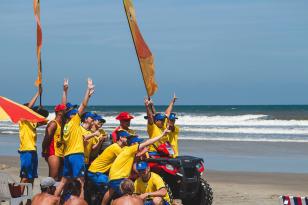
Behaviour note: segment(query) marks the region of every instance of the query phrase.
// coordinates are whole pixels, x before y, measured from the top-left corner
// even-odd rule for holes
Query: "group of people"
[[[32,204],[85,204],[90,203],[91,199],[87,198],[89,192],[94,191],[87,186],[93,186],[98,190],[102,205],[112,204],[116,205],[127,204],[171,204],[171,199],[168,194],[166,186],[161,176],[151,171],[146,159],[156,152],[162,144],[167,143],[175,150],[170,157],[178,157],[178,140],[179,128],[175,123],[177,116],[172,111],[176,98],[175,94],[164,114],[157,113],[151,99],[147,98],[144,101],[147,113],[147,130],[149,137],[145,140],[141,139],[134,130],[130,129],[130,123],[134,116],[127,112],[121,112],[116,118],[120,123],[109,137],[102,127],[105,121],[102,116],[92,112],[85,112],[88,102],[94,91],[94,86],[92,80],[88,79],[86,92],[82,103],[78,106],[67,102],[68,81],[64,80],[61,104],[55,106],[55,118],[47,123],[44,139],[42,143],[42,155],[48,164],[49,170],[49,177],[41,181],[41,193],[33,197]],[[37,176],[38,160],[36,144],[37,135],[36,128],[48,122],[33,123],[24,120],[19,122],[20,134],[20,146],[19,150],[21,166],[20,176],[22,182],[32,183]],[[34,105],[41,91],[40,89],[30,102],[25,105],[41,114],[40,109],[34,109]]]

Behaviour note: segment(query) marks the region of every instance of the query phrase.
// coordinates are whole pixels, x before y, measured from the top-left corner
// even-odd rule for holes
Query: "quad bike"
[[[202,176],[204,169],[203,159],[201,158],[190,156],[179,156],[175,158],[171,158],[174,152],[169,142],[166,142],[157,147],[157,152],[150,152],[150,158],[146,159],[152,171],[160,175],[164,180],[167,185],[168,190],[170,187],[172,194],[171,198],[176,198],[181,199],[184,205],[211,205],[213,200],[213,194],[212,190],[210,186],[207,182]]]

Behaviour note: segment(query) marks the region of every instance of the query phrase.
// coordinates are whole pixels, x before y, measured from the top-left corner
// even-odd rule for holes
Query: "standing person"
[[[155,110],[153,102],[149,99],[147,98],[146,97],[144,101],[147,113],[147,117],[146,117],[148,121],[147,126],[147,131],[150,138],[152,138],[161,134],[166,127],[166,122],[167,124],[166,118],[169,117],[169,116],[172,111],[175,102],[177,98],[176,99],[175,93],[173,97],[173,98],[169,104],[168,108],[165,111],[165,113],[153,113],[154,109]],[[164,143],[169,140],[168,136],[165,136],[165,137],[161,139],[157,142],[151,146],[149,147],[149,151],[152,152],[156,152],[156,150],[159,145]]]
[[[42,143],[42,155],[48,163],[49,171],[49,176],[59,181],[61,177],[60,173],[63,166],[63,150],[64,148],[62,140],[62,128],[64,124],[66,107],[67,98],[68,84],[68,80],[64,78],[63,91],[62,100],[61,104],[57,105],[54,110],[56,115],[54,120],[50,121],[47,126],[45,131],[45,135],[44,139]]]
[[[120,125],[114,130],[112,134],[112,138],[113,142],[116,142],[117,135],[116,132],[120,130],[125,130],[132,135],[136,135],[136,133],[135,131],[130,129],[130,123],[133,118],[134,120],[134,116],[127,112],[121,112],[115,119],[120,121]]]
[[[150,204],[159,205],[170,205],[171,203],[165,184],[165,183],[161,177],[157,174],[153,172],[151,172],[149,167],[147,163],[143,161],[139,161],[136,165],[137,172],[139,177],[134,183],[135,191],[143,201],[149,201],[153,202]]]
[[[38,123],[33,123],[26,120],[21,120],[23,121],[19,121],[19,131],[20,145],[18,151],[20,155],[20,167],[21,165],[20,173],[21,183],[32,183],[33,186],[34,179],[38,177],[37,171],[38,165],[37,148],[36,144],[37,140],[37,135],[36,128],[41,125],[46,124],[46,122]],[[39,112],[43,110],[39,108],[33,108],[36,101],[41,92],[42,92],[40,87],[38,91],[34,96],[30,101],[31,102],[24,104],[28,107],[40,114],[46,114],[44,117],[48,117],[48,113]],[[21,187],[21,193],[25,192],[24,191],[24,186]],[[27,204],[30,204],[31,200],[27,200]]]
[[[47,177],[42,180],[40,184],[41,192],[41,193],[35,195],[32,200],[32,205],[59,205],[60,203],[60,198],[53,195],[56,189],[57,183],[52,177]]]
[[[130,179],[126,179],[122,181],[120,185],[120,189],[123,194],[123,196],[117,199],[112,202],[112,205],[144,205],[143,200],[140,199],[140,198],[133,195],[134,193],[134,184]]]
[[[177,118],[175,113],[171,113],[168,118],[167,124],[168,130],[169,128],[170,132],[168,135],[169,141],[174,151],[174,153],[173,157],[177,157],[179,153],[178,148],[178,139],[179,131],[180,129],[178,125],[175,125],[175,121],[179,118]]]
[[[73,109],[69,111],[66,115],[68,119],[64,127],[63,135],[64,145],[64,161],[63,176],[59,185],[55,193],[56,196],[60,196],[61,193],[64,186],[68,181],[70,179],[77,179],[81,182],[82,188],[82,198],[83,196],[84,174],[85,170],[84,157],[84,141],[80,124],[81,120],[80,116],[81,116],[87,105],[90,98],[94,92],[94,86],[92,80],[88,78],[88,84],[86,92],[82,103],[78,109]]]
[[[109,188],[104,197],[102,203],[102,205],[107,205],[109,201],[113,196],[115,193],[117,196],[121,196],[121,192],[119,186],[122,181],[130,176],[134,161],[136,156],[140,152],[144,152],[144,150],[148,146],[154,143],[159,140],[163,137],[168,134],[169,131],[166,129],[161,135],[147,140],[144,142],[139,138],[138,137],[134,137],[129,140],[129,144],[130,146],[125,147],[115,160],[114,162],[111,166],[109,173]],[[125,135],[130,136],[130,135],[127,131]]]

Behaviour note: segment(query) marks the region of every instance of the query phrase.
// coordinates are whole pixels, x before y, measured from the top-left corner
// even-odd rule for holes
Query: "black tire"
[[[182,201],[183,205],[193,205],[191,204],[198,205],[212,205],[213,201],[213,193],[212,189],[208,183],[207,182],[207,181],[201,178],[200,181],[200,186],[198,194],[193,198],[182,199]]]

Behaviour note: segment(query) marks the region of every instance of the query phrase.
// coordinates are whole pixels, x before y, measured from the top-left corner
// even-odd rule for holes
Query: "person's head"
[[[79,197],[81,192],[81,185],[80,181],[79,181],[76,179],[73,180],[69,182],[65,185],[63,191],[64,189],[63,194],[68,194]]]
[[[58,116],[62,118],[64,118],[66,110],[66,105],[64,104],[59,104],[55,106],[54,110],[56,114],[56,117],[58,117]]]
[[[75,116],[78,112],[78,110],[76,109],[72,109],[67,112],[66,113],[66,118],[69,120]]]
[[[99,115],[95,114],[94,113],[95,117],[94,115],[94,120],[93,124],[97,130],[98,129],[102,127],[102,126],[106,121],[107,120],[103,119],[103,117]]]
[[[161,113],[156,113],[154,117],[154,121],[157,127],[162,128],[163,128],[165,117],[166,119],[166,115]]]
[[[49,112],[41,106],[35,106],[31,108],[31,109],[40,115],[46,118],[49,116]]]
[[[123,195],[131,195],[133,194],[135,190],[134,189],[134,184],[132,180],[128,179],[124,179],[121,183],[120,185],[120,189]]]
[[[150,169],[147,162],[143,161],[139,161],[136,165],[136,169],[139,177],[141,177],[142,180],[146,182],[147,181],[149,180],[150,173]]]
[[[131,136],[128,140],[128,145],[131,146],[138,143],[140,144],[143,140],[137,136]]]
[[[127,112],[122,112],[116,117],[117,118],[115,119],[120,121],[120,125],[123,129],[127,129],[129,128],[131,119],[135,118],[129,113]]]
[[[85,123],[91,125],[92,125],[92,124],[94,120],[95,114],[94,114],[91,112],[85,112],[82,116],[81,118],[83,123]]]
[[[47,177],[43,179],[40,184],[41,192],[43,193],[47,193],[53,195],[59,183],[55,181],[52,177]]]
[[[175,125],[175,121],[178,119],[175,113],[170,113],[169,117],[168,118],[168,125],[172,127]]]
[[[118,131],[117,132],[117,141],[120,145],[125,146],[129,145],[128,144],[128,140],[130,139],[131,135],[125,130],[120,130]]]

